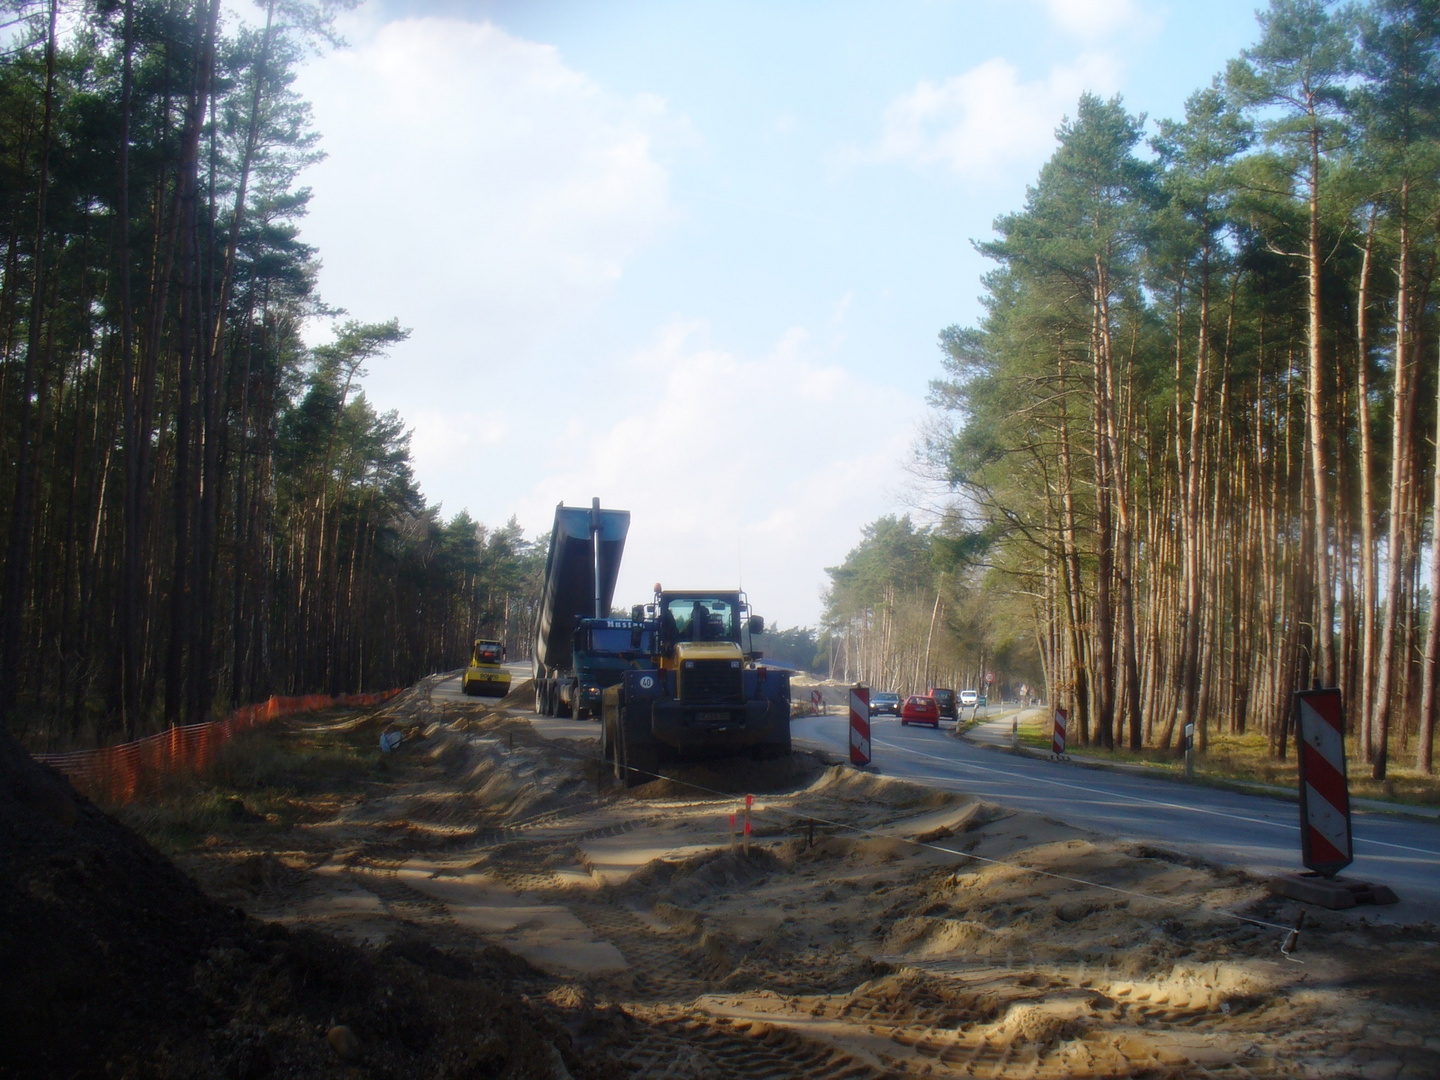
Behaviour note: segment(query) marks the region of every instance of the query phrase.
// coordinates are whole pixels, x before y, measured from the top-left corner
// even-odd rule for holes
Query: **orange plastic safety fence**
[[[359,707],[380,704],[399,694],[400,689],[374,693],[341,695],[272,696],[266,702],[242,707],[222,721],[179,726],[138,740],[107,748],[61,753],[35,754],[35,759],[65,773],[74,785],[92,798],[109,803],[125,803],[153,787],[157,781],[168,775],[199,771],[212,763],[221,745],[233,735],[284,716],[334,707]]]

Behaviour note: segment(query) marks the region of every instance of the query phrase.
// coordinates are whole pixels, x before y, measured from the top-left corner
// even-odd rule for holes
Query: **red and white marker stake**
[[[1306,867],[1325,877],[1332,877],[1353,861],[1351,824],[1344,742],[1343,706],[1339,689],[1331,688],[1297,692],[1295,713],[1303,861]]]
[[[868,765],[871,761],[871,751],[869,697],[868,687],[858,686],[850,689],[850,760],[853,765],[861,766]]]
[[[812,712],[817,715],[823,715],[825,710],[823,693],[820,689],[816,688],[811,690],[811,698]]]
[[[1066,739],[1066,729],[1068,721],[1068,716],[1066,710],[1057,707],[1055,711],[1052,738],[1052,753],[1058,757],[1065,753]]]

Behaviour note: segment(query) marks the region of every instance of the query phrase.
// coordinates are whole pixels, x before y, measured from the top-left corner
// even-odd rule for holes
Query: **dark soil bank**
[[[210,899],[168,860],[81,796],[58,774],[35,763],[15,741],[0,736],[0,1077],[556,1077],[597,1078],[621,1075],[610,1056],[597,1047],[585,1048],[511,990],[512,979],[529,977],[523,962],[497,949],[463,959],[418,942],[368,952],[325,936],[266,925]]]

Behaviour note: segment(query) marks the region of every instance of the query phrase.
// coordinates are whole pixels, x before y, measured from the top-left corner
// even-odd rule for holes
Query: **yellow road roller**
[[[510,690],[511,675],[502,665],[505,658],[505,646],[498,640],[476,639],[470,663],[462,677],[462,689],[465,694],[475,696],[504,697]]]

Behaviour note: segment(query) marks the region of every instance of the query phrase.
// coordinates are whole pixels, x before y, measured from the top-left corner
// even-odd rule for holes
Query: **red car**
[[[900,714],[902,726],[912,723],[929,724],[938,730],[940,724],[941,714],[939,706],[933,697],[912,695],[905,701]]]

